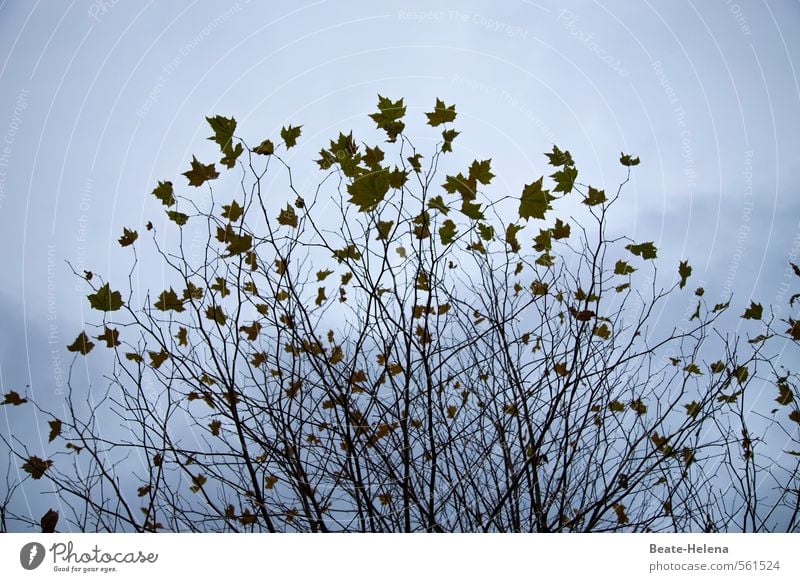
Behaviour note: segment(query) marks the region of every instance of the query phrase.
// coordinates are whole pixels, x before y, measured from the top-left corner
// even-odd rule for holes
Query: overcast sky
[[[458,107],[459,157],[492,158],[497,192],[518,194],[523,186],[547,171],[542,153],[556,143],[572,152],[585,181],[611,188],[624,176],[617,161],[621,150],[642,158],[620,213],[628,232],[635,240],[654,240],[665,262],[690,259],[696,280],[721,300],[734,293],[734,304],[744,305],[752,298],[787,309],[786,263],[800,253],[799,171],[800,89],[796,64],[800,55],[800,3],[796,0],[617,1],[401,2],[134,2],[130,0],[0,1],[0,391],[23,390],[58,407],[65,369],[73,357],[64,350],[82,328],[88,305],[82,283],[70,273],[64,261],[112,277],[126,274],[116,241],[124,225],[142,231],[147,220],[162,221],[163,213],[149,194],[158,179],[177,179],[194,153],[213,155],[205,115],[235,115],[241,135],[251,143],[276,135],[282,124],[302,124],[305,132],[293,154],[302,188],[320,178],[313,160],[323,141],[342,130],[379,139],[366,114],[375,110],[377,94],[406,99],[410,116],[421,120],[437,96]],[[6,406],[0,420],[7,435],[15,428]],[[672,305],[673,315],[685,312],[686,300]]]

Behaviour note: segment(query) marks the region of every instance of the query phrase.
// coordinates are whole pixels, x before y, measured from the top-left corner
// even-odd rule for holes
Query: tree
[[[782,451],[764,441],[770,433],[798,444],[797,375],[781,368],[768,347],[781,338],[800,341],[800,324],[789,318],[787,332],[754,301],[743,315],[762,331],[751,340],[721,330],[729,303],[708,305],[702,288],[689,289],[692,267],[684,260],[666,275],[658,270],[655,244],[614,234],[608,219],[640,159],[621,154],[622,181],[612,192],[582,183],[571,153],[555,146],[546,155],[552,174],[531,180],[518,195],[496,196],[490,159],[477,160],[451,175],[440,169],[454,164],[456,107],[438,100],[426,120],[439,141],[428,151],[418,149],[405,133],[405,101],[379,97],[378,111],[370,116],[387,138],[386,145],[371,147],[342,132],[319,153],[320,182],[312,192],[297,187],[286,155],[302,136],[302,126],[283,126],[279,140],[247,145],[234,118],[207,117],[222,158],[215,164],[192,159],[184,187],[162,180],[154,190],[178,239],[169,245],[148,222],[154,252],[144,268],[165,268],[167,283],[140,300],[90,272],[80,274],[91,288],[88,301],[103,318],[67,347],[79,359],[109,349],[114,360],[105,394],[85,397],[71,379],[66,418],[50,415],[50,444],[36,454],[16,439],[2,438],[31,479],[46,479],[71,513],[60,513],[76,529],[110,531],[755,531],[798,528],[798,451]],[[663,329],[654,322],[668,296],[684,292],[696,307],[686,325]],[[140,268],[139,232],[125,228],[118,243],[130,253],[131,276]],[[777,410],[760,412],[757,390],[766,381],[778,388]],[[556,206],[572,203],[574,215],[555,218]],[[23,397],[12,391],[5,403],[18,404]],[[39,518],[15,516],[33,526]]]

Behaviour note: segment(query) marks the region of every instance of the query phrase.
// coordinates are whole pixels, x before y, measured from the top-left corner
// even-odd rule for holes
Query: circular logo
[[[45,557],[45,549],[42,544],[35,542],[30,542],[23,546],[20,552],[20,562],[23,568],[27,570],[33,570],[41,565]]]

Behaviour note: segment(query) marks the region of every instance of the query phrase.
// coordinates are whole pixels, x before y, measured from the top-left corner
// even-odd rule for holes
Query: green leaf
[[[270,155],[274,154],[274,145],[272,141],[268,139],[266,139],[253,149],[253,152],[260,155]]]
[[[244,208],[241,206],[235,200],[231,202],[231,204],[222,206],[223,211],[222,213],[222,217],[227,219],[231,222],[236,222],[243,215]]]
[[[119,310],[123,304],[120,293],[116,291],[111,291],[108,282],[94,293],[87,296],[88,299],[92,308],[97,310],[106,312]]]
[[[148,350],[148,354],[151,360],[151,368],[157,369],[164,363],[170,354],[162,348],[159,352],[149,351]]]
[[[681,261],[679,264],[678,273],[681,279],[679,284],[679,288],[684,288],[688,278],[692,275],[692,267],[688,265],[688,261]]]
[[[448,219],[442,225],[439,230],[439,234],[443,245],[448,245],[454,242],[457,232],[456,226],[453,221]]]
[[[429,199],[428,203],[428,207],[434,209],[438,210],[446,216],[449,212],[450,208],[446,205],[441,195],[437,195]]]
[[[452,152],[452,141],[461,133],[453,129],[447,129],[442,131],[442,136],[444,141],[441,148],[441,152]]]
[[[629,405],[632,410],[639,416],[646,414],[647,410],[647,407],[641,399],[637,399],[632,401],[631,401]]]
[[[493,240],[494,236],[494,230],[493,226],[481,223],[478,223],[478,231],[480,235],[483,240],[489,241]]]
[[[338,250],[333,251],[334,258],[336,258],[339,263],[341,263],[348,259],[351,259],[357,261],[362,257],[361,253],[359,252],[354,244],[349,244],[346,248]]]
[[[346,188],[351,196],[349,202],[358,206],[360,212],[367,212],[374,209],[379,203],[383,201],[390,188],[389,172],[388,169],[382,169],[377,171],[371,172],[357,178]]]
[[[544,153],[549,159],[549,164],[556,167],[563,166],[574,166],[574,162],[569,151],[562,151],[555,145],[553,145],[552,153]]]
[[[789,386],[786,382],[779,382],[777,386],[778,386],[779,390],[779,396],[774,400],[781,405],[785,406],[789,404],[794,400],[794,396]]]
[[[232,145],[233,136],[237,126],[237,121],[233,118],[228,118],[218,115],[214,117],[206,117],[207,121],[214,133],[214,135],[208,138],[218,144],[222,152],[228,150]]]
[[[608,407],[611,412],[615,413],[620,412],[624,412],[625,408],[624,404],[618,400],[614,400],[610,402],[609,403]]]
[[[193,158],[190,170],[181,174],[187,177],[189,185],[197,187],[202,186],[207,181],[215,179],[219,176],[214,164],[201,164],[194,155]]]
[[[702,375],[702,373],[699,367],[694,363],[691,363],[686,366],[685,365],[684,371],[690,374],[701,375]]]
[[[445,183],[441,185],[448,193],[452,194],[458,192],[461,196],[463,200],[472,200],[476,197],[477,185],[477,179],[465,177],[460,173],[454,176],[447,175]]]
[[[85,332],[81,332],[74,341],[73,343],[67,346],[68,351],[73,352],[77,352],[83,355],[88,354],[93,348],[95,344],[91,342]]]
[[[552,237],[557,240],[564,238],[569,238],[571,230],[569,223],[563,223],[561,219],[557,219],[554,227],[552,230]]]
[[[657,255],[657,250],[652,241],[639,244],[630,244],[625,247],[628,250],[633,254],[641,257],[646,260],[651,259],[655,259]]]
[[[739,366],[734,370],[733,374],[739,384],[745,383],[749,376],[749,369],[745,366]]]
[[[122,236],[118,240],[120,246],[124,247],[132,245],[136,241],[138,237],[138,233],[134,230],[130,230],[127,228],[123,228],[123,232]]]
[[[618,275],[630,275],[637,270],[626,262],[621,260],[617,260],[615,265],[615,269],[614,273]]]
[[[611,334],[610,330],[606,324],[603,323],[593,329],[593,335],[597,336],[605,340],[609,339]]]
[[[554,179],[556,183],[556,187],[552,190],[555,192],[560,192],[567,193],[571,192],[574,187],[574,184],[577,178],[578,170],[571,166],[564,166],[562,169],[550,175],[550,177]]]
[[[119,338],[119,330],[107,327],[104,327],[104,330],[102,334],[98,336],[95,336],[97,340],[106,341],[106,348],[114,348],[120,345]]]
[[[474,160],[469,169],[469,180],[475,180],[485,185],[489,184],[495,175],[490,170],[491,159],[480,161]]]
[[[220,306],[208,306],[206,310],[206,315],[207,319],[214,321],[220,325],[224,325],[227,319],[227,318]]]
[[[522,193],[519,210],[519,214],[520,218],[529,219],[529,218],[544,219],[547,211],[551,209],[550,203],[552,198],[548,191],[542,189],[542,180],[541,176],[538,180],[525,186]]]
[[[177,225],[182,226],[186,224],[188,220],[188,215],[181,213],[177,211],[167,211],[167,215],[169,219],[176,223]]]
[[[395,142],[397,137],[405,129],[405,124],[401,121],[407,112],[402,98],[394,102],[378,94],[378,105],[379,112],[370,114],[370,118],[376,122],[376,126],[386,132],[389,142]]]
[[[454,121],[456,117],[455,105],[446,106],[444,102],[437,98],[435,107],[433,112],[426,113],[428,120],[428,124],[434,127],[446,123]]]
[[[280,135],[283,140],[285,144],[287,149],[296,146],[297,140],[301,134],[301,130],[302,126],[296,126],[289,125],[281,128]]]
[[[712,374],[718,374],[725,370],[725,364],[721,361],[717,361],[712,363],[709,367]]]
[[[384,152],[378,147],[371,148],[368,146],[365,148],[366,154],[364,157],[364,161],[367,165],[372,171],[376,171],[380,169],[380,164],[384,158]]]
[[[517,234],[523,227],[512,223],[508,225],[506,232],[506,242],[510,247],[512,252],[517,253],[522,249],[517,239]]]
[[[279,224],[296,228],[298,225],[298,217],[293,208],[288,202],[285,209],[281,210],[278,216],[277,220]]]
[[[185,309],[182,302],[178,297],[175,291],[171,287],[169,290],[165,290],[161,292],[158,299],[154,304],[155,308],[161,311],[168,311],[170,310],[178,312],[183,312]]]
[[[327,270],[321,270],[316,273],[316,280],[319,282],[324,281],[329,275],[333,274],[333,270],[329,270],[325,269]]]
[[[640,161],[638,157],[633,157],[627,154],[621,153],[620,162],[623,166],[629,167],[639,165]]]
[[[169,181],[164,181],[166,182],[159,181],[157,187],[153,190],[152,194],[166,206],[169,207],[176,203],[174,196],[173,184]]]
[[[416,173],[420,173],[422,169],[420,160],[423,156],[419,153],[417,153],[412,156],[406,158],[411,165],[413,169]]]
[[[540,229],[539,233],[534,239],[534,248],[537,252],[541,252],[550,251],[552,248],[552,231],[549,229]]]
[[[462,205],[460,211],[466,216],[471,219],[476,220],[481,220],[485,218],[481,210],[481,206],[479,203],[475,203],[468,200],[463,200]]]
[[[750,306],[746,309],[744,313],[741,317],[744,319],[748,319],[761,320],[763,313],[763,308],[761,304],[751,301]]]
[[[582,203],[588,206],[593,206],[601,204],[607,201],[604,190],[598,190],[589,185],[588,195],[583,199]]]
[[[691,418],[695,418],[701,410],[701,404],[696,401],[691,401],[693,402],[683,405],[686,409],[687,415],[691,417]]]
[[[378,234],[375,240],[388,240],[391,233],[392,228],[394,224],[394,221],[379,221],[377,224],[377,228]]]

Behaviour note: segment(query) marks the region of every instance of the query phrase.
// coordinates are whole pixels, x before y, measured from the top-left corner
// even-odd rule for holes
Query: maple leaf
[[[390,187],[389,170],[385,168],[380,170],[368,173],[355,179],[352,183],[347,186],[348,193],[351,195],[349,202],[359,207],[359,212],[367,212],[375,208],[379,203],[383,201]]]
[[[620,159],[620,163],[624,166],[629,167],[639,165],[640,161],[638,157],[633,157],[627,154],[621,153]]]
[[[554,179],[556,183],[556,187],[552,191],[567,193],[571,192],[574,187],[574,184],[577,178],[578,170],[571,166],[564,166],[561,170],[554,172],[550,177]]]
[[[641,257],[646,260],[651,259],[655,259],[657,255],[657,250],[652,241],[639,244],[630,244],[625,247],[628,250],[633,254]]]
[[[30,456],[22,466],[23,470],[30,474],[33,479],[37,480],[41,478],[44,474],[53,464],[52,460],[44,460],[36,456]]]
[[[290,125],[286,127],[282,127],[280,134],[287,148],[288,149],[295,146],[300,135],[302,126],[292,126]]]
[[[224,325],[227,318],[220,306],[208,306],[206,310],[206,317],[211,320],[214,321],[220,325]]]
[[[570,235],[571,229],[569,224],[565,223],[560,219],[556,219],[556,223],[552,230],[552,238],[557,239],[568,238]]]
[[[439,229],[439,233],[442,245],[448,245],[454,242],[457,232],[456,226],[453,221],[448,219],[443,224]]]
[[[95,344],[91,342],[85,332],[81,332],[74,341],[73,343],[67,346],[68,351],[73,352],[77,352],[83,355],[88,354],[93,348]]]
[[[113,348],[121,345],[119,341],[119,330],[107,327],[104,327],[104,333],[95,338],[106,342],[106,348]]]
[[[228,118],[218,115],[214,117],[206,117],[206,120],[215,134],[207,139],[217,143],[222,151],[224,152],[231,147],[232,142],[237,125],[235,118]]]
[[[151,192],[155,197],[162,202],[163,205],[169,207],[177,203],[174,197],[173,185],[171,181],[159,181],[157,187]]]
[[[397,137],[405,129],[405,124],[401,120],[405,115],[406,109],[402,98],[393,103],[390,99],[378,95],[378,105],[379,112],[368,115],[375,122],[377,127],[384,130],[387,134],[388,142],[395,142]]]
[[[213,163],[205,165],[201,163],[193,156],[190,170],[182,174],[188,179],[189,185],[197,187],[202,186],[207,181],[215,179],[219,176],[219,173],[217,172]]]
[[[48,442],[52,442],[56,438],[61,435],[62,425],[62,421],[55,419],[48,422],[50,429],[48,438]]]
[[[681,279],[679,284],[679,288],[684,288],[688,278],[692,273],[692,267],[688,265],[688,261],[681,261],[679,264],[678,273]]]
[[[480,161],[474,160],[469,168],[468,175],[470,180],[475,180],[485,185],[489,184],[495,175],[490,170],[491,159]]]
[[[277,220],[279,224],[296,228],[298,225],[298,219],[293,207],[291,207],[287,202],[286,208],[280,212]]]
[[[604,190],[599,190],[589,185],[588,194],[582,201],[585,205],[589,206],[593,206],[601,204],[607,201]]]
[[[154,369],[158,369],[168,357],[169,353],[162,348],[159,352],[148,351],[148,354],[151,360],[151,365]]]
[[[445,129],[442,133],[443,140],[444,140],[440,150],[443,152],[452,152],[452,143],[456,137],[461,133],[453,129]]]
[[[481,205],[468,200],[463,200],[460,210],[462,214],[473,220],[480,220],[484,219],[484,215],[481,209]]]
[[[18,392],[14,391],[10,391],[9,393],[4,394],[4,399],[1,405],[9,405],[18,406],[28,402],[27,398],[21,398]]]
[[[253,149],[253,152],[260,155],[270,155],[274,154],[274,145],[272,141],[268,139],[266,139]]]
[[[438,196],[431,197],[428,202],[428,207],[432,209],[436,209],[446,215],[448,214],[450,209],[445,203],[441,195],[436,195]]]
[[[696,401],[692,401],[692,402],[684,405],[687,411],[687,415],[694,419],[701,410],[701,404]]]
[[[192,481],[193,485],[190,486],[190,492],[197,493],[203,486],[207,481],[206,477],[201,474],[192,477]]]
[[[131,245],[136,241],[138,237],[138,233],[134,230],[130,230],[127,228],[123,228],[123,234],[118,240],[119,244],[123,247]]]
[[[422,169],[420,160],[423,156],[419,153],[417,153],[412,156],[406,157],[407,161],[411,164],[412,168],[416,173],[420,173]]]
[[[175,336],[180,346],[188,346],[188,332],[187,328],[180,326],[178,332]]]
[[[529,219],[529,218],[544,219],[546,212],[551,209],[550,203],[552,198],[548,191],[542,189],[542,177],[534,182],[525,186],[522,192],[519,209],[519,214],[520,218]]]
[[[763,308],[761,304],[751,301],[750,306],[746,309],[744,313],[741,317],[744,319],[748,319],[761,320],[763,313]]]
[[[394,224],[394,221],[379,221],[376,226],[377,228],[377,235],[375,240],[388,240],[391,233],[392,228]]]
[[[222,206],[223,212],[221,213],[222,217],[227,219],[231,222],[235,222],[243,215],[244,208],[241,206],[235,200],[231,202],[231,204]]]
[[[222,423],[218,420],[214,420],[209,423],[209,428],[213,436],[219,436]]]
[[[182,226],[186,224],[189,217],[185,214],[180,212],[174,211],[168,211],[167,215],[169,219],[177,224],[177,225]]]
[[[59,512],[51,508],[41,517],[40,522],[41,533],[54,533],[56,528],[57,523],[59,518]]]
[[[574,166],[574,162],[569,151],[562,151],[554,144],[551,153],[545,153],[549,160],[549,164],[556,167],[561,166]]]
[[[161,292],[158,299],[154,304],[155,308],[161,311],[168,311],[170,310],[178,312],[183,312],[185,309],[183,305],[183,301],[179,299],[175,291],[171,287],[169,290],[165,290]]]
[[[261,326],[258,322],[254,321],[250,326],[240,326],[239,331],[246,334],[248,340],[252,342],[256,340],[261,330]]]
[[[101,311],[115,311],[120,309],[123,304],[120,293],[116,291],[111,291],[108,282],[94,293],[87,296],[88,299],[92,308]]]
[[[435,111],[424,114],[428,117],[428,125],[435,127],[442,124],[454,121],[456,117],[455,105],[446,106],[444,102],[437,98],[434,110]]]

